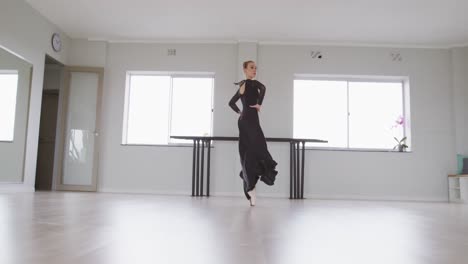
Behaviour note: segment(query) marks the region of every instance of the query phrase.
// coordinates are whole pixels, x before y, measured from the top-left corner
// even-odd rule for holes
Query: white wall
[[[442,201],[447,199],[446,174],[455,170],[455,139],[454,134],[452,76],[451,70],[452,64],[450,51],[443,49],[406,49],[343,47],[323,47],[276,45],[259,45],[257,49],[258,63],[258,79],[267,86],[267,93],[261,113],[261,124],[267,137],[290,137],[292,133],[292,87],[294,73],[409,76],[411,85],[412,153],[362,152],[313,150],[307,150],[305,197],[340,198],[356,198],[410,200],[433,200]],[[126,70],[177,71],[208,71],[216,73],[214,123],[214,135],[225,136],[238,136],[235,113],[226,105],[235,90],[231,83],[237,79],[239,56],[244,53],[237,44],[136,44],[110,43],[107,50],[103,100],[99,190],[106,191],[190,194],[192,147],[120,146],[121,140]],[[233,142],[216,142],[212,157],[212,183],[211,190],[214,195],[242,195],[237,144]],[[289,193],[289,146],[279,143],[269,143],[270,152],[278,163],[279,177],[274,187],[268,187],[261,182],[258,187],[260,195],[288,197]],[[320,49],[325,58],[319,61],[310,59],[310,51]],[[403,55],[403,62],[393,62],[389,53],[398,51]],[[177,48],[177,57],[166,57],[167,48]]]
[[[51,37],[54,32],[62,32],[58,28],[49,22],[23,1],[11,0],[2,0],[0,3],[0,46],[4,47],[17,54],[32,64],[33,68],[30,109],[29,114],[24,182],[21,184],[8,185],[0,184],[0,191],[4,190],[9,191],[34,191],[39,129],[41,103],[43,80],[45,55],[46,53],[63,63],[67,64],[67,52],[70,40],[65,34],[61,33],[63,45],[62,51],[58,53],[54,52],[51,47]]]
[[[453,65],[452,68],[453,77],[454,101],[455,124],[456,128],[455,130],[456,136],[456,150],[458,154],[468,155],[468,46],[463,48],[454,48],[451,52]]]
[[[178,44],[174,45],[158,44],[121,44],[115,43],[109,45],[104,81],[102,112],[101,151],[99,189],[105,191],[154,192],[163,192],[186,193],[190,190],[192,147],[130,146],[121,146],[126,71],[184,71],[215,72],[214,110],[214,134],[235,136],[237,126],[235,122],[236,114],[231,110],[227,108],[227,102],[235,92],[235,87],[232,83],[237,80],[237,47],[232,44]],[[233,144],[230,148],[230,155],[218,155],[223,149],[214,149],[213,172],[222,171],[221,167],[227,166],[231,172],[235,162],[236,149]],[[218,180],[213,180],[213,186],[221,185],[228,188],[229,182],[219,180],[223,175],[219,175]],[[173,57],[167,55],[167,48],[177,48],[177,56]]]
[[[263,128],[269,136],[292,136],[292,87],[294,74],[301,73],[326,74],[410,76],[411,124],[412,139],[411,146],[414,152],[406,153],[329,151],[307,150],[305,194],[310,197],[339,197],[423,200],[447,200],[446,174],[455,168],[455,157],[452,114],[451,65],[449,50],[425,49],[391,49],[385,48],[280,46],[264,45],[259,48],[259,77],[268,87],[263,114]],[[310,50],[320,50],[325,57],[321,60],[310,59]],[[401,62],[393,62],[390,56],[390,52],[400,52],[403,58]],[[287,159],[282,159],[279,164],[287,165]]]
[[[89,41],[82,39],[73,39],[70,46],[68,57],[68,62],[69,66],[76,66],[99,67],[104,67],[106,63],[107,42],[99,41]]]
[[[457,151],[466,151],[466,124],[461,121],[466,114],[466,58],[466,49],[446,50],[424,49],[351,48],[275,45],[258,45],[257,52],[259,78],[268,88],[261,115],[261,123],[266,136],[292,136],[292,79],[294,73],[313,73],[373,75],[408,75],[411,81],[412,153],[357,152],[308,150],[306,170],[306,197],[435,200],[447,200],[446,173],[453,172],[456,166],[454,156]],[[106,44],[102,42],[70,41],[63,33],[64,51],[55,54],[50,47],[50,38],[52,33],[59,30],[22,1],[5,0],[0,3],[0,44],[19,54],[33,64],[32,94],[27,141],[25,183],[17,188],[32,190],[34,183],[45,52],[67,65],[96,66],[105,66],[105,78],[103,100],[99,189],[103,191],[178,193],[190,194],[192,148],[186,147],[121,146],[122,121],[126,70],[207,71],[216,73],[214,125],[214,135],[232,136],[237,134],[236,115],[226,104],[236,89],[231,83],[238,80],[238,61],[242,52],[237,44]],[[234,194],[242,196],[237,145],[233,142],[217,142],[212,154],[212,194]],[[275,186],[271,187],[259,184],[259,195],[288,196],[289,158],[287,145],[269,143],[270,152],[278,162],[279,175]],[[324,53],[324,59],[319,62],[310,59],[309,52],[318,48]],[[389,59],[389,52],[398,51],[403,55],[403,62],[394,62]],[[177,48],[177,57],[166,57],[167,48]],[[452,112],[461,109],[456,115]]]

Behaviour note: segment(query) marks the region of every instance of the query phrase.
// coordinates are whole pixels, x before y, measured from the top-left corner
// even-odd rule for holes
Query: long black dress
[[[241,86],[245,83],[244,93],[240,95],[240,87],[229,102],[229,106],[238,114],[240,110],[235,103],[241,98],[243,108],[242,113],[239,117],[238,121],[239,135],[239,152],[242,169],[239,175],[243,180],[243,187],[246,198],[250,200],[250,197],[247,192],[253,190],[259,178],[267,185],[273,185],[278,172],[275,169],[278,162],[274,161],[268,150],[265,138],[259,122],[259,118],[257,109],[249,106],[257,104],[261,105],[265,96],[266,88],[260,81],[247,79],[235,84]]]

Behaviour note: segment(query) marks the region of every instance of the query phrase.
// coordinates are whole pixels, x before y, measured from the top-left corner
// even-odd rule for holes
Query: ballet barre
[[[171,138],[180,139],[193,140],[193,151],[192,174],[192,196],[204,196],[204,191],[203,187],[204,183],[204,179],[205,149],[207,149],[207,156],[206,161],[207,165],[206,174],[206,196],[210,197],[210,167],[211,141],[238,141],[239,137],[227,137],[217,136],[211,137],[189,136],[171,136]],[[325,143],[329,142],[325,140],[311,139],[287,138],[264,138],[269,142],[285,142],[290,144],[290,199],[304,199],[304,174],[305,152],[305,142]],[[200,146],[201,148],[201,157],[200,154]]]

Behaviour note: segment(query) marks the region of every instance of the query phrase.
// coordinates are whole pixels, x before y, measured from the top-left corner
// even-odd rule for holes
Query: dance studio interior
[[[339,0],[253,1],[123,0],[0,0],[0,264],[11,264],[319,264],[356,263],[363,264],[468,264],[468,21],[466,1],[413,0],[351,1]]]

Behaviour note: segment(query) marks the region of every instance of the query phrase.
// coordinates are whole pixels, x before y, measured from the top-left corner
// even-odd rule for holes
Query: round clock
[[[60,36],[58,33],[54,33],[52,36],[51,42],[53,50],[57,52],[59,52],[61,49],[62,44]]]

